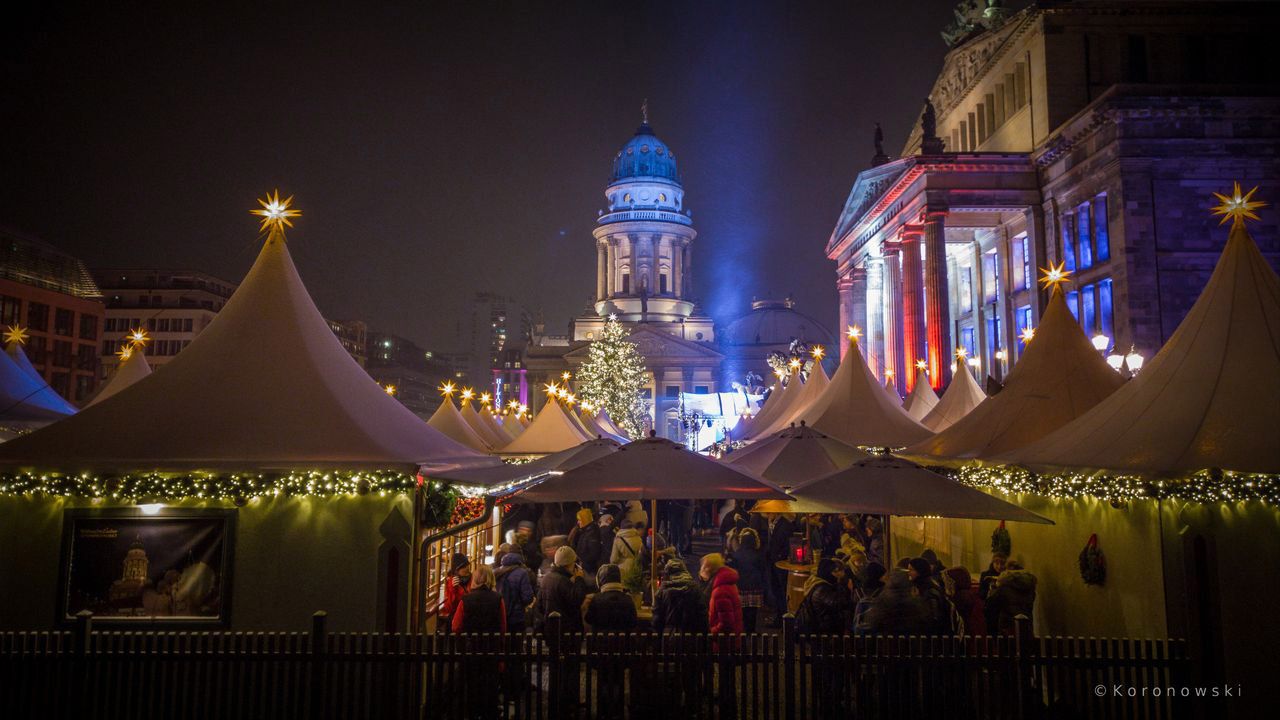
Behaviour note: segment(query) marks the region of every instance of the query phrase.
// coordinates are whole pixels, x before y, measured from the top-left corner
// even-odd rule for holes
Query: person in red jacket
[[[739,575],[735,569],[725,566],[725,560],[720,553],[713,553],[703,557],[700,573],[700,577],[711,585],[710,599],[708,606],[709,629],[712,634],[739,634],[743,632],[743,614],[737,582]]]
[[[471,579],[470,559],[464,553],[454,553],[451,558],[448,572],[443,582],[442,593],[443,597],[439,612],[438,626],[445,634],[451,630],[452,620],[462,598],[467,592]]]

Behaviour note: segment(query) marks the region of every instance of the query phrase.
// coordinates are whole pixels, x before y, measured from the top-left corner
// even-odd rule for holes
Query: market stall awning
[[[1253,473],[1280,473],[1280,281],[1240,220],[1232,226],[1225,248],[1203,292],[1169,340],[1128,384],[1078,418],[1039,441],[998,456],[997,460],[1037,466],[1069,467],[1155,475],[1190,473],[1211,468]]]
[[[901,458],[879,454],[857,462],[848,468],[792,488],[790,492],[808,512],[853,513],[906,516],[934,516],[951,518],[1004,520],[1051,524],[1050,520],[977,489],[967,486]]]
[[[632,442],[605,456],[548,478],[518,493],[517,498],[522,501],[544,502],[611,500],[718,499],[788,499],[787,494],[778,486],[751,473],[700,455],[681,445],[665,439],[652,437]]]
[[[722,458],[722,462],[744,469],[784,487],[792,487],[851,465],[855,462],[868,456],[865,452],[802,425],[787,428],[767,438],[762,438],[738,450],[728,453]]]
[[[546,455],[574,447],[592,438],[571,419],[558,401],[553,398],[548,398],[545,404],[532,421],[517,438],[499,450],[502,455]]]
[[[418,466],[478,462],[484,458],[434,430],[387,393],[347,353],[313,303],[298,274],[281,231],[273,228],[251,270],[218,315],[164,370],[71,417],[0,446],[0,467],[72,472],[135,472],[139,471],[328,468],[417,470]]]

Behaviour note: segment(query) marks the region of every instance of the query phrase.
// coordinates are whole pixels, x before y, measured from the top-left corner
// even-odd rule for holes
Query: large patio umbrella
[[[608,438],[587,441],[575,446],[540,458],[527,463],[505,464],[492,467],[455,469],[450,471],[431,474],[430,478],[469,485],[492,488],[554,472],[563,472],[617,451],[622,444]]]
[[[747,471],[705,457],[671,441],[652,437],[631,442],[614,452],[582,465],[558,473],[516,494],[517,499],[533,502],[557,502],[587,500],[649,500],[651,517],[657,523],[657,500],[695,499],[789,499],[788,495],[776,485]],[[651,580],[656,583],[657,571],[657,551],[651,553]]]
[[[808,512],[854,513],[906,516],[937,516],[950,518],[1003,520],[1053,524],[1050,520],[1013,504],[940,475],[904,459],[891,456],[877,455],[857,462],[847,468],[791,488],[792,495],[808,507],[825,507],[824,511],[812,509]]]
[[[865,452],[810,428],[802,421],[800,425],[791,427],[724,456],[721,461],[753,473],[784,487],[792,487],[850,466],[856,461],[869,457]]]

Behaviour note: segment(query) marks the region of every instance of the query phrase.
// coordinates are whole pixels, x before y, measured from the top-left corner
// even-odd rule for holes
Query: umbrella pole
[[[657,501],[655,497],[650,503],[650,511],[651,525],[650,530],[652,534],[651,549],[651,598],[650,603],[651,607],[656,603],[657,573]]]

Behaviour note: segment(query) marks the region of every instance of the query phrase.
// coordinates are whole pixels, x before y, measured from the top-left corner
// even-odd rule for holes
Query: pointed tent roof
[[[598,435],[586,424],[578,411],[574,409],[574,404],[570,404],[566,410],[566,414],[577,428],[586,436],[593,439]]]
[[[795,397],[802,388],[798,373],[792,373],[785,385],[772,393],[759,413],[752,419],[749,427],[740,435],[745,438],[767,435],[775,422],[779,419],[788,416]],[[780,378],[777,383],[783,384]]]
[[[626,432],[617,425],[611,418],[607,410],[603,408],[596,414],[594,419],[599,426],[610,434],[625,440],[628,436]]]
[[[549,398],[545,405],[521,435],[500,450],[503,455],[544,455],[558,452],[596,438],[589,437],[570,418],[558,401]]]
[[[1280,281],[1240,221],[1232,226],[1226,246],[1202,293],[1166,344],[1129,383],[1082,415],[1037,442],[1016,449],[999,458],[1035,466],[1077,467],[1141,474],[1188,473],[1211,468],[1243,472],[1280,473],[1280,446],[1275,433],[1280,426]],[[997,398],[1013,392],[1011,384]],[[1038,329],[1033,344],[1041,341]]]
[[[814,363],[815,369],[811,371],[792,407],[792,411],[787,418],[779,420],[770,431],[778,433],[793,423],[798,423],[809,420],[813,411],[819,409],[822,398],[830,384],[830,380],[821,363]]]
[[[460,413],[462,418],[468,425],[484,442],[490,448],[500,448],[511,440],[505,434],[488,425],[468,399],[464,398],[461,405]]]
[[[451,397],[446,396],[439,407],[427,422],[429,426],[456,442],[478,452],[488,452],[492,449],[489,443],[468,423],[454,404]]]
[[[935,432],[941,432],[966,415],[986,399],[986,395],[973,377],[972,373],[966,368],[957,368],[950,384],[939,401],[920,422]]]
[[[435,431],[388,394],[346,352],[316,308],[296,270],[281,232],[273,229],[248,275],[210,325],[162,371],[71,417],[0,446],[0,465],[63,471],[125,471],[329,468],[411,470],[422,464],[447,464],[483,461],[482,457]]]
[[[890,376],[886,375],[882,386],[886,393],[897,402],[901,402],[902,401],[895,384],[893,380]]]
[[[441,480],[491,488],[509,483],[519,482],[552,472],[562,472],[617,451],[622,444],[607,438],[588,441],[559,452],[550,454],[526,463],[509,464],[505,463],[492,467],[451,469],[446,471],[431,474],[431,478]]]
[[[95,405],[113,396],[137,382],[150,375],[152,371],[146,357],[142,347],[138,346],[131,349],[128,355],[117,367],[115,372],[107,383],[89,403],[86,407]]]
[[[507,418],[501,417],[494,413],[491,408],[487,408],[480,414],[486,423],[501,433],[501,436],[505,438],[505,443],[516,437],[523,428],[518,422],[507,423]]]
[[[903,407],[911,417],[919,422],[923,422],[923,418],[939,404],[939,399],[930,384],[927,372],[923,369],[918,369],[913,390],[903,403]]]
[[[0,354],[5,356],[6,361],[0,361],[0,420],[22,420],[27,419],[48,422],[77,413],[77,408],[52,389],[30,362],[20,344],[15,342],[10,344],[6,352]]]
[[[602,425],[601,425],[596,417],[584,411],[579,414],[579,418],[590,434],[594,437],[602,437],[607,439],[611,439],[624,444],[630,441],[625,436],[612,433]]]
[[[1094,348],[1067,306],[1061,288],[1056,285],[1035,336],[1009,374],[1004,389],[998,394],[989,397],[966,416],[933,437],[907,448],[902,454],[945,459],[989,458],[1028,444],[1043,437],[1084,413],[1115,391],[1124,382]]]
[[[867,446],[901,447],[923,439],[929,435],[929,431],[909,416],[896,401],[883,390],[863,359],[859,344],[856,340],[850,340],[850,345],[822,400],[823,406],[809,424],[813,429],[850,445]]]

